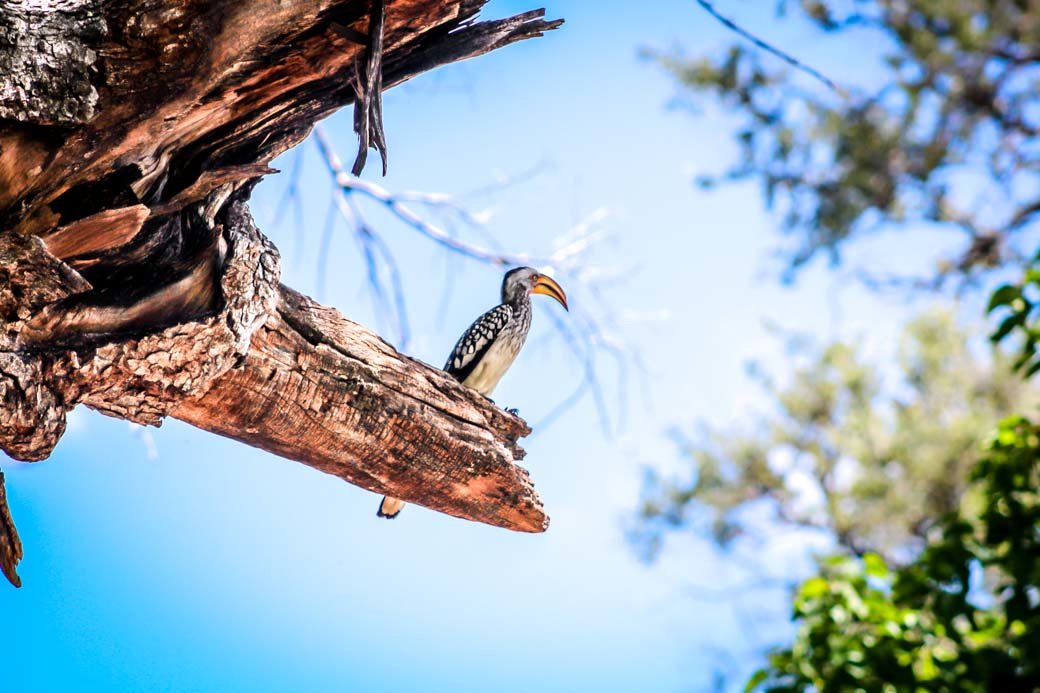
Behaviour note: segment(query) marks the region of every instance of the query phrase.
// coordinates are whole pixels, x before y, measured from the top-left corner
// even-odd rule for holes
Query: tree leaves
[[[1024,377],[1029,378],[1040,371],[1040,330],[1038,306],[1037,302],[1028,298],[1040,296],[1040,257],[1036,257],[1026,268],[1020,284],[1005,284],[997,288],[991,296],[987,308],[987,313],[1002,315],[1000,322],[990,336],[990,341],[997,345],[1013,335],[1018,335],[1018,344],[1017,353],[1012,367]]]
[[[820,562],[820,573],[801,584],[793,603],[798,630],[792,646],[773,652],[766,667],[756,672],[747,684],[746,691],[917,690],[970,691],[1037,690],[1040,683],[1040,427],[1022,415],[1006,418],[985,443],[985,452],[972,470],[970,492],[981,500],[976,513],[968,503],[938,519],[923,553],[907,565],[892,567],[877,553],[859,557],[840,556]],[[1017,333],[1022,340],[1013,368],[1028,378],[1040,371],[1040,319],[1029,296],[1040,294],[1040,257],[1027,267],[1020,284],[1006,284],[994,290],[986,311],[1003,315],[990,340],[997,344]]]
[[[1032,74],[1040,60],[1040,38],[1029,18],[1030,5],[1014,0],[932,0],[837,2],[833,0],[802,0],[799,11],[785,13],[801,35],[816,29],[821,43],[841,52],[840,36],[855,32],[850,45],[874,46],[857,59],[876,62],[875,74],[849,95],[824,90],[762,51],[737,42],[714,58],[690,57],[679,51],[650,54],[674,76],[691,101],[713,96],[739,119],[733,133],[740,152],[733,166],[713,180],[755,180],[761,184],[765,202],[777,211],[790,245],[784,251],[789,276],[819,254],[836,261],[850,239],[878,231],[946,230],[968,240],[954,258],[942,259],[920,284],[933,287],[949,276],[969,276],[1015,259],[1020,231],[1040,217],[1040,157],[1037,153],[1039,96]],[[985,206],[966,203],[965,190],[950,179],[966,175],[990,196]],[[743,37],[749,34],[731,21],[727,25]]]
[[[834,537],[841,550],[856,554],[871,551],[906,561],[923,547],[925,529],[962,503],[968,475],[979,454],[978,444],[990,431],[994,421],[1037,403],[1036,393],[1010,371],[1010,362],[997,353],[990,363],[968,347],[973,335],[958,325],[952,313],[937,311],[919,316],[906,325],[900,338],[897,369],[890,369],[886,383],[881,376],[883,368],[861,358],[854,341],[793,347],[796,366],[777,384],[757,375],[773,404],[771,413],[736,430],[699,429],[681,439],[680,446],[689,460],[688,470],[671,478],[649,471],[633,538],[647,555],[661,548],[661,535],[687,526],[708,537],[725,550],[764,531],[761,509],[770,510],[775,524],[794,531],[807,529]]]
[[[976,516],[952,514],[940,523],[941,534],[912,564],[892,570],[881,557],[871,553],[862,558],[842,557],[822,562],[820,574],[803,582],[794,599],[794,615],[799,627],[792,646],[772,653],[768,666],[753,674],[747,685],[747,691],[923,690],[966,691],[1031,690],[1040,684],[1040,599],[1035,598],[1040,572],[1040,427],[1021,417],[1011,417],[1001,424],[972,475],[985,504]],[[985,574],[985,582],[972,578]]]
[[[1009,305],[1015,300],[1021,297],[1022,293],[1021,287],[1013,285],[1005,284],[993,292],[987,307],[987,314],[999,307]]]

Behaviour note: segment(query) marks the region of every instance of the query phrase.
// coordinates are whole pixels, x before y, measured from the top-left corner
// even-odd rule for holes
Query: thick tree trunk
[[[457,516],[523,531],[543,531],[548,523],[526,473],[513,463],[523,455],[515,441],[529,429],[435,369],[402,356],[366,329],[280,285],[277,253],[252,223],[244,200],[273,157],[304,139],[314,121],[357,99],[355,119],[363,143],[385,148],[377,88],[392,86],[435,66],[480,54],[555,27],[536,12],[482,24],[472,19],[485,0],[391,0],[375,6],[367,0],[160,0],[25,2],[0,1],[0,379],[0,448],[19,460],[47,458],[64,431],[65,414],[79,402],[126,420],[157,425],[168,415],[318,468],[376,492],[387,493]],[[0,563],[11,580],[21,549],[0,491]]]

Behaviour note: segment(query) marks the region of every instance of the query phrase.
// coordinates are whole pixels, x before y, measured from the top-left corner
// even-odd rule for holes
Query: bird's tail
[[[406,504],[400,499],[384,496],[377,512],[377,516],[381,518],[392,519],[396,518]]]

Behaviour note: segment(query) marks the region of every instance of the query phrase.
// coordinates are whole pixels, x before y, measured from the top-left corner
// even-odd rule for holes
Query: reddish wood
[[[365,328],[283,286],[278,312],[254,333],[244,363],[216,379],[204,396],[182,400],[170,414],[194,425],[304,463],[372,491],[389,494],[455,516],[520,531],[542,532],[549,522],[526,471],[512,462],[524,455],[515,441],[530,431],[521,420],[498,409],[439,370],[402,355]]]
[[[49,251],[58,258],[65,259],[96,252],[115,249],[130,242],[137,234],[151,213],[147,206],[138,204],[131,206],[103,211],[58,228],[42,237]]]

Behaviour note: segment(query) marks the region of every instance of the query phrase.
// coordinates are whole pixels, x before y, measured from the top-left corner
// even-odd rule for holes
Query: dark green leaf
[[[1021,287],[1013,285],[1005,284],[994,291],[987,306],[987,313],[990,313],[998,307],[1007,305],[1022,295]]]
[[[1008,336],[1015,328],[1024,324],[1026,316],[1022,313],[1016,313],[1009,316],[1003,320],[997,330],[990,336],[990,340],[994,343],[998,343]]]

